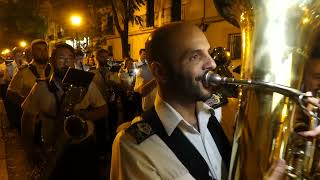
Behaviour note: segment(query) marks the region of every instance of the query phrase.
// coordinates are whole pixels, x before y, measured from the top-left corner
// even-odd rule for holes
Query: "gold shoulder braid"
[[[136,140],[137,144],[139,144],[154,134],[155,134],[155,132],[152,128],[150,124],[143,120],[141,121],[140,121],[131,125],[126,131],[128,133],[133,136]]]

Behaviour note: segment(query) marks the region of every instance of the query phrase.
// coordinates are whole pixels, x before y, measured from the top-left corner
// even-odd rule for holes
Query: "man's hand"
[[[308,131],[299,132],[298,134],[304,136],[305,137],[309,137],[313,138],[319,136],[320,132],[320,126],[317,126],[315,129]]]
[[[319,134],[320,136],[320,125],[318,126],[314,129],[309,131],[308,131],[301,132],[297,133],[305,137],[311,137],[313,138],[318,136]],[[320,107],[320,99],[312,97],[310,98],[308,98],[307,101],[309,104],[307,107],[307,109],[311,111],[314,106],[318,107],[319,109]],[[310,95],[311,95],[311,92],[308,92],[305,94]]]
[[[286,163],[284,160],[279,160],[275,162],[274,162],[272,166],[269,170],[266,177],[265,176],[264,180],[280,180],[284,179],[285,176],[286,166],[287,168]]]

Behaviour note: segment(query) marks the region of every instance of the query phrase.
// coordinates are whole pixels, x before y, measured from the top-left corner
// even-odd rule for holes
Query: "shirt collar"
[[[158,93],[157,93],[155,101],[155,109],[158,115],[160,120],[166,131],[169,137],[172,134],[175,129],[180,123],[182,121],[189,125],[177,111],[168,103],[161,98]],[[197,117],[199,121],[200,126],[202,124],[206,126],[211,115],[214,114],[214,110],[209,106],[203,102],[200,101],[196,103],[196,105]]]

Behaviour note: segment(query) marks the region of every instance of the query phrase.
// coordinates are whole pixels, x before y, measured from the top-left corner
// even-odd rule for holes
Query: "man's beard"
[[[47,64],[48,62],[48,58],[34,58],[34,61],[39,64]]]
[[[185,99],[189,99],[191,101],[205,101],[211,97],[211,93],[205,93],[204,91],[205,89],[201,87],[202,82],[199,81],[202,81],[203,76],[194,78],[188,75],[185,75],[179,72],[175,72],[169,68],[167,69],[168,77],[170,77],[170,81],[169,79],[167,85],[173,91],[175,91],[176,96],[180,96],[179,98]],[[179,87],[179,89],[178,89],[174,87]]]

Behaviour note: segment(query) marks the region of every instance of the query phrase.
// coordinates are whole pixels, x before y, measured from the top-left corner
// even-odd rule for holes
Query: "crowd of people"
[[[110,176],[111,180],[131,179],[227,179],[232,147],[220,124],[221,116],[220,107],[213,108],[205,102],[212,97],[213,90],[203,85],[203,75],[208,71],[216,69],[216,65],[209,53],[210,46],[203,32],[194,25],[182,23],[173,23],[159,28],[152,33],[146,43],[146,49],[140,49],[140,59],[136,61],[129,57],[125,58],[122,63],[114,60],[112,53],[102,48],[96,49],[94,54],[85,60],[83,52],[64,43],[57,43],[49,56],[47,43],[43,40],[34,40],[29,48],[25,49],[16,48],[12,50],[13,62],[3,61],[0,65],[0,75],[1,93],[11,126],[18,129],[29,157],[30,164],[33,168],[30,179],[100,179],[99,168],[102,159],[107,164],[105,156],[112,153]],[[286,163],[280,160],[271,170],[267,178],[271,180],[283,179]],[[300,133],[305,136],[317,136],[319,127],[313,131]],[[310,103],[320,107],[318,99],[311,98]]]
[[[146,70],[145,49],[140,50],[141,57],[137,62],[128,56],[122,62],[113,60],[112,52],[99,47],[93,54],[86,58],[81,50],[75,49],[66,43],[56,43],[49,57],[47,42],[39,39],[32,42],[30,48],[13,48],[12,53],[12,59],[1,58],[0,70],[1,96],[5,106],[10,126],[17,129],[23,140],[24,147],[28,153],[30,164],[35,171],[31,173],[31,177],[45,177],[55,179],[75,178],[86,179],[99,179],[99,164],[108,164],[106,156],[110,155],[112,143],[116,135],[118,126],[125,122],[129,122],[142,111],[142,97],[139,93],[134,91],[136,84],[140,90],[150,77],[150,72],[147,80],[144,76]],[[74,84],[65,84],[64,79],[69,69],[78,69],[73,80]],[[79,128],[79,122],[70,120],[69,126],[65,126],[65,119],[74,115],[85,122],[85,129]],[[77,79],[80,72],[84,73],[83,79]],[[67,89],[78,86],[78,91]],[[80,136],[67,136],[69,132]],[[89,76],[89,83],[83,84]],[[80,129],[85,132],[79,133]],[[47,168],[43,169],[44,163]]]

